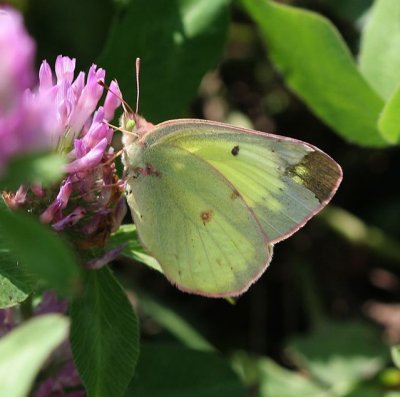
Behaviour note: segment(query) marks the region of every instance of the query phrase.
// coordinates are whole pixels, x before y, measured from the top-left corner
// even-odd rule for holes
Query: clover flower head
[[[86,72],[75,72],[76,59],[58,55],[53,69],[47,61],[43,61],[36,80],[33,64],[35,52],[35,44],[24,28],[22,17],[17,11],[0,6],[0,179],[7,171],[7,166],[12,158],[29,152],[52,151],[58,153],[66,159],[62,179],[50,186],[43,186],[39,183],[21,186],[15,191],[2,192],[3,199],[10,208],[26,210],[38,216],[42,223],[49,224],[55,232],[62,233],[77,248],[83,265],[94,270],[103,266],[119,255],[123,247],[104,252],[104,248],[110,234],[118,229],[126,212],[125,200],[122,194],[123,184],[116,171],[114,150],[112,146],[113,130],[108,124],[113,118],[116,110],[121,104],[118,84],[113,80],[103,102],[99,105],[104,93],[104,87],[99,81],[105,82],[105,70],[94,65]],[[85,393],[73,362],[68,342],[63,342],[52,359],[57,360],[56,371],[48,376],[35,390],[34,397],[66,396],[71,397],[83,397]],[[48,292],[43,295],[42,303],[35,308],[34,316],[51,312],[66,313],[67,302],[58,300],[54,294]],[[17,307],[0,309],[0,336],[6,334],[18,325],[21,318]]]
[[[3,76],[0,83],[0,174],[6,170],[7,163],[12,157],[36,150],[54,151],[65,157],[64,176],[56,185],[43,187],[36,183],[29,186],[22,186],[15,192],[3,192],[3,198],[11,208],[24,208],[36,214],[42,222],[51,225],[53,229],[66,235],[81,250],[103,247],[112,231],[117,229],[126,211],[126,206],[122,194],[122,184],[116,172],[114,150],[111,145],[114,131],[108,124],[114,116],[115,111],[121,104],[118,84],[112,80],[110,89],[101,105],[100,101],[104,93],[104,86],[98,83],[105,81],[105,70],[93,64],[86,73],[75,71],[76,60],[62,55],[58,56],[53,69],[47,61],[43,61],[40,67],[36,86],[33,65],[35,49],[34,42],[25,31],[21,15],[11,9],[3,8],[0,12],[0,72]],[[113,255],[107,253],[95,267],[112,259]],[[87,255],[91,267],[93,267],[93,255]]]

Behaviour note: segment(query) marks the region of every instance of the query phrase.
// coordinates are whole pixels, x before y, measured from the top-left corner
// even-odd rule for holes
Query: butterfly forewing
[[[193,154],[214,168],[233,185],[237,192],[255,214],[270,242],[275,243],[289,236],[303,225],[316,213],[322,209],[333,196],[342,178],[341,170],[338,164],[327,155],[315,147],[297,140],[238,128],[218,123],[206,122],[199,120],[178,121],[162,123],[157,129],[158,138],[153,142],[157,145],[173,144]]]

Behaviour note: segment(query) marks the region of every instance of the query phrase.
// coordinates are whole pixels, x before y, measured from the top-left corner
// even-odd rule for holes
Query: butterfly
[[[211,297],[223,297],[236,296],[246,291],[253,282],[259,278],[271,261],[274,244],[290,236],[326,205],[335,193],[342,179],[342,170],[334,160],[316,147],[298,140],[251,130],[211,121],[192,119],[170,120],[154,126],[143,119],[137,119],[134,130],[137,135],[125,135],[123,161],[127,176],[127,200],[142,244],[159,263],[166,277],[181,290]]]
[[[274,244],[292,235],[329,202],[335,193],[342,179],[342,168],[330,157],[313,145],[294,139],[252,130],[212,121],[196,119],[181,119],[167,121],[154,126],[136,113],[125,111],[121,121],[124,147],[122,158],[126,175],[126,196],[142,245],[159,263],[166,277],[181,290],[211,297],[228,297],[241,295],[261,276],[271,261]]]

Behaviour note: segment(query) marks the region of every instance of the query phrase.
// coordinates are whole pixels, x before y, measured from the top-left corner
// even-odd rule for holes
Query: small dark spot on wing
[[[237,199],[240,195],[240,194],[236,189],[232,191],[231,196],[230,196],[232,200],[233,200]]]
[[[237,145],[233,147],[231,151],[231,153],[233,156],[237,156],[239,153],[240,148],[239,147],[238,145]]]

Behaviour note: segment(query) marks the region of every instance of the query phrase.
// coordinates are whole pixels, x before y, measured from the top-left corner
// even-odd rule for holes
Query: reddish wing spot
[[[160,177],[161,174],[160,173],[157,169],[155,169],[154,165],[150,163],[146,163],[144,168],[138,167],[135,171],[139,174],[145,176],[155,176]]]
[[[211,210],[208,210],[201,212],[200,217],[202,220],[204,224],[204,225],[209,222],[212,218],[213,214],[213,210],[209,209]]]

